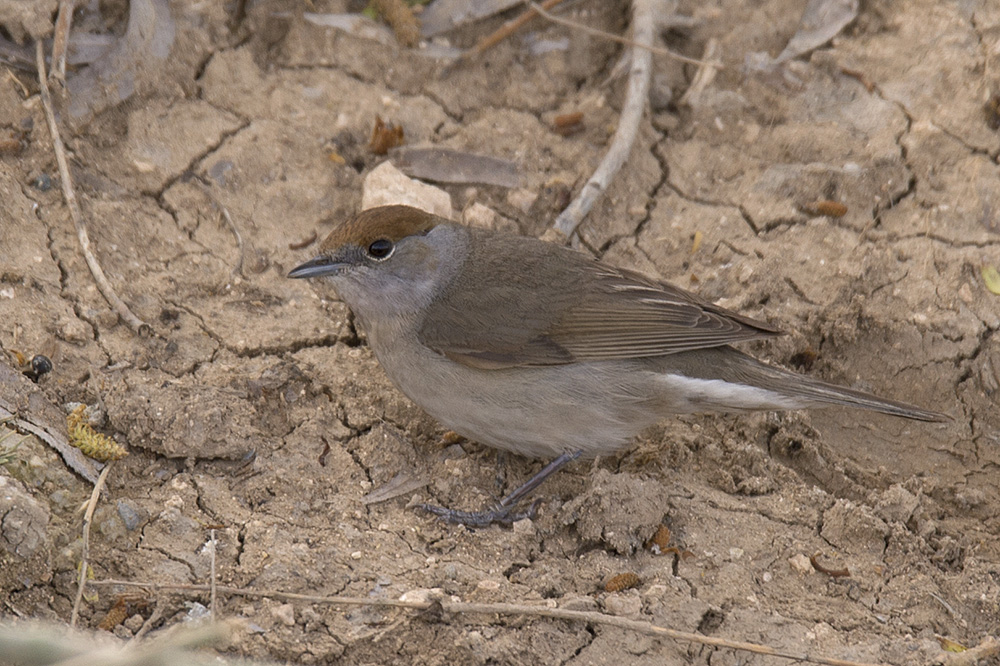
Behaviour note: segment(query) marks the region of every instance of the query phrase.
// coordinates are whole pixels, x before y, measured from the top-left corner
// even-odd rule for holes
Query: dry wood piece
[[[635,0],[633,4],[633,37],[637,45],[633,48],[627,92],[617,128],[605,157],[576,198],[558,217],[553,226],[557,236],[566,240],[570,239],[583,219],[607,188],[631,152],[648,96],[652,55],[648,48],[652,45],[655,20],[652,0]]]
[[[105,275],[102,268],[91,250],[89,237],[86,224],[74,190],[63,145],[54,114],[51,96],[47,83],[43,46],[40,40],[36,45],[36,62],[43,106],[50,132],[59,170],[63,194],[75,226],[82,252],[101,293],[112,308],[125,323],[137,334],[149,334],[152,330],[149,325],[137,317],[119,297]]]
[[[75,9],[76,0],[60,0],[55,27],[51,57],[52,61],[52,77],[60,82],[65,82],[66,64],[66,57],[68,48],[69,36],[71,30],[73,13]]]
[[[882,664],[816,656],[805,653],[792,652],[763,645],[714,637],[667,628],[643,621],[632,620],[599,612],[581,611],[517,603],[469,603],[453,600],[444,595],[408,600],[406,593],[400,600],[359,597],[310,595],[277,591],[218,586],[217,593],[250,598],[267,598],[286,601],[299,601],[316,604],[421,610],[439,609],[446,614],[526,615],[613,626],[645,635],[753,653],[830,666],[886,666]],[[110,579],[87,582],[92,587],[128,586],[151,591],[210,592],[210,586],[202,584],[161,584]]]
[[[47,400],[38,388],[19,372],[4,363],[0,363],[0,422],[4,422],[19,432],[32,434],[59,453],[68,466],[79,475],[92,483],[96,483],[99,476],[99,471],[93,460],[89,459],[78,449],[70,445],[67,439],[65,415],[61,410]]]
[[[707,41],[702,58],[702,62],[690,85],[680,100],[679,104],[694,107],[698,105],[701,96],[706,88],[712,83],[718,70],[722,68],[718,58],[719,45],[717,39],[711,38]]]
[[[462,56],[461,60],[465,60],[479,56],[511,35],[535,17],[540,15],[539,6],[543,11],[558,5],[563,0],[546,0],[539,5],[532,4],[533,6],[512,20],[507,22],[494,32],[480,40],[472,49]]]

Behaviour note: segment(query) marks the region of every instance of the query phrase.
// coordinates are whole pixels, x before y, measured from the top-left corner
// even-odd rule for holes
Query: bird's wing
[[[483,369],[565,364],[571,362],[654,357],[778,335],[778,330],[705,301],[687,291],[628,270],[613,268],[576,251],[530,239],[519,239],[518,264],[524,268],[513,274],[500,257],[472,254],[469,259],[476,267],[476,275],[496,275],[496,280],[477,280],[477,289],[469,289],[468,269],[462,271],[429,311],[419,334],[422,343],[459,363]],[[572,288],[554,289],[557,284]]]

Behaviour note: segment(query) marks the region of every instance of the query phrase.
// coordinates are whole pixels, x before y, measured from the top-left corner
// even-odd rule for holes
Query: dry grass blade
[[[102,490],[113,463],[108,463],[102,471],[93,489],[92,494],[88,502],[83,522],[82,543],[82,549],[77,593],[75,598],[71,616],[70,626],[75,626],[79,615],[79,610],[81,605],[86,584],[86,578],[89,565],[89,535],[94,512]]]

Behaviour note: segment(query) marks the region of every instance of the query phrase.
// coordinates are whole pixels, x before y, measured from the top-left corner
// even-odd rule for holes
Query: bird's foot
[[[494,524],[509,525],[526,518],[534,519],[537,514],[537,509],[542,499],[535,499],[524,512],[516,512],[514,505],[504,505],[500,503],[489,509],[474,512],[458,510],[424,503],[415,505],[415,508],[434,514],[446,522],[464,525],[468,527],[484,527]]]
[[[547,465],[524,484],[502,499],[492,508],[477,512],[461,511],[428,504],[419,504],[415,507],[435,514],[447,522],[474,527],[483,527],[494,523],[509,524],[525,518],[534,518],[541,500],[536,498],[525,512],[517,513],[513,511],[520,502],[550,476],[581,455],[582,451],[574,451],[562,454]]]

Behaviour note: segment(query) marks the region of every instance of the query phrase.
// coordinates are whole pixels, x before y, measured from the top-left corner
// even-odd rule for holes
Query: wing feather
[[[777,329],[712,304],[689,292],[629,270],[614,268],[573,250],[529,238],[510,237],[524,269],[513,275],[504,257],[483,249],[491,244],[473,242],[465,266],[429,311],[420,332],[422,343],[458,362],[483,369],[661,356],[778,335]],[[576,285],[575,289],[554,290],[552,285]],[[475,274],[475,289],[470,289],[471,273]],[[472,235],[491,233],[470,229]]]

